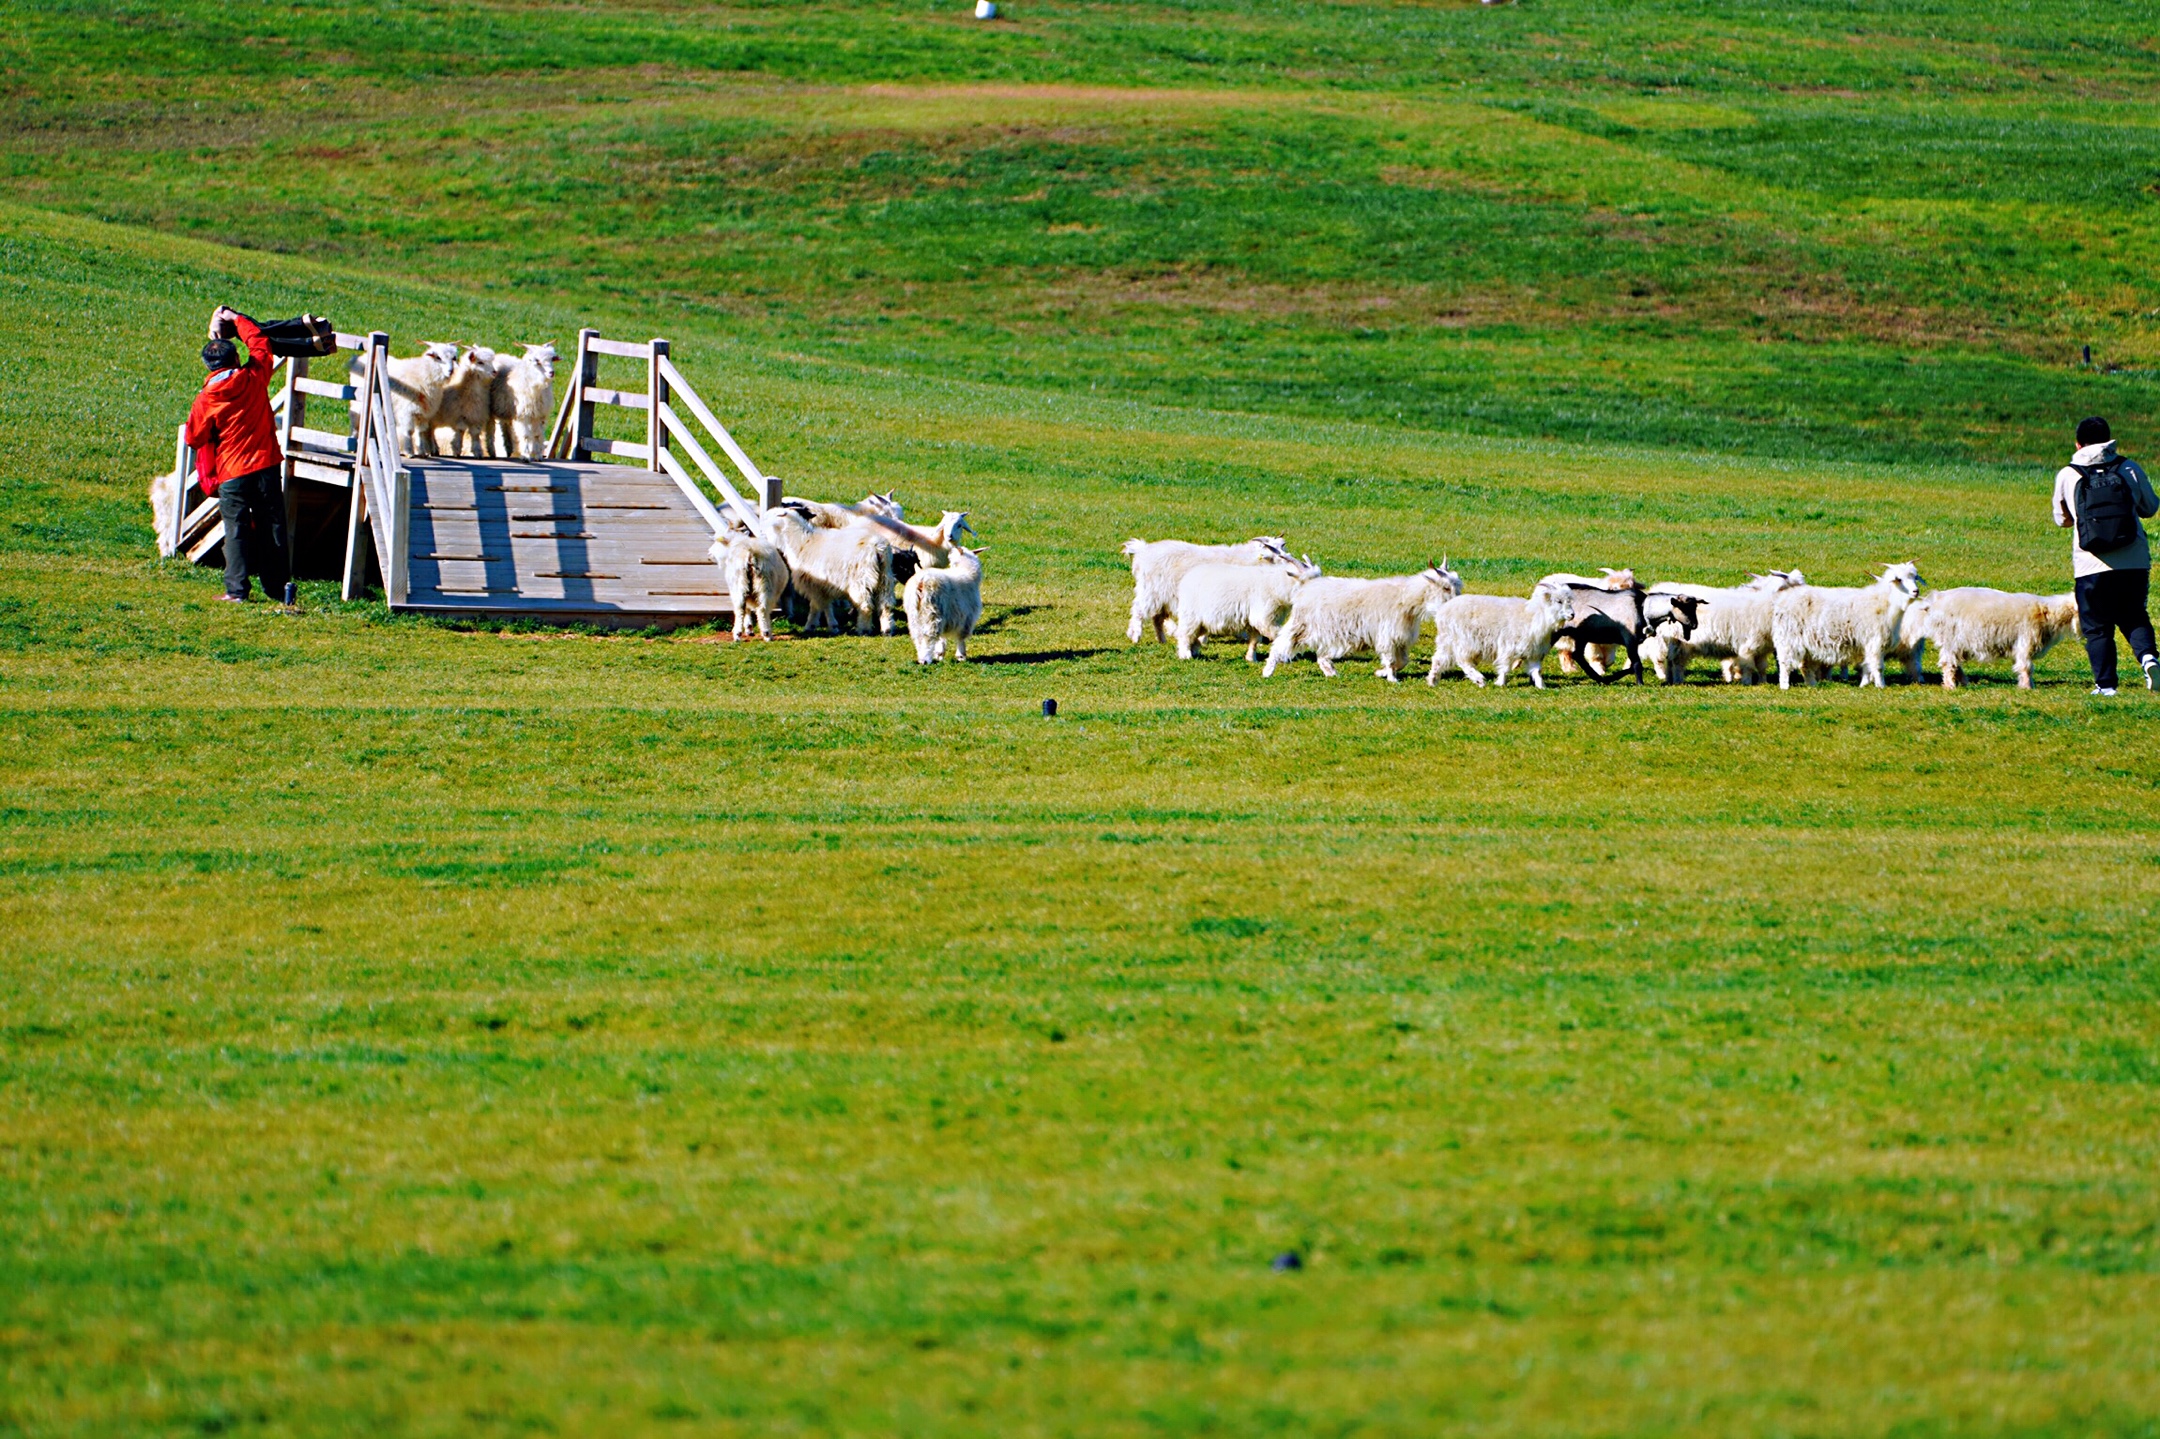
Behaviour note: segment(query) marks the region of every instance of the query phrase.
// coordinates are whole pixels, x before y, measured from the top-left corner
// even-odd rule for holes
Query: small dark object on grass
[[[2083,361],[2085,365],[2090,366],[2092,362],[2091,345],[2087,344],[2082,347]]]
[[[282,603],[289,608],[297,605],[297,587],[295,582],[288,580],[284,586]]]
[[[1272,1260],[1270,1267],[1274,1272],[1286,1272],[1299,1271],[1304,1267],[1301,1256],[1295,1251],[1284,1251]]]
[[[1054,698],[1046,698],[1042,703],[1042,714],[1046,717],[1055,717],[1058,712],[1058,704]]]

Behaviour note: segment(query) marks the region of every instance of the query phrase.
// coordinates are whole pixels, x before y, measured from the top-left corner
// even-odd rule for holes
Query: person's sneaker
[[[222,602],[237,604],[244,604],[248,602],[248,596],[237,596],[229,594],[222,594],[217,598]]]
[[[2150,692],[2160,688],[2160,655],[2144,657],[2142,663],[2146,687]]]
[[[2093,696],[2108,697],[2116,697],[2117,691],[2113,688],[2096,686],[2088,693]]]

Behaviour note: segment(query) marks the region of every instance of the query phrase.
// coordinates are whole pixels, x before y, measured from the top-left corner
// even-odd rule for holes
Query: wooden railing
[[[761,511],[780,503],[779,482],[760,471],[672,363],[669,341],[625,342],[602,339],[594,329],[580,330],[571,383],[563,397],[545,453],[552,457],[584,461],[600,455],[643,463],[647,469],[668,474],[716,535],[725,529],[725,519],[696,478],[700,475],[753,533],[771,539]],[[645,412],[647,436],[643,442],[604,439],[594,433],[595,408],[602,405]],[[598,384],[599,359],[604,356],[644,361],[647,385],[643,393],[603,387]],[[685,411],[729,459],[760,503],[754,505],[735,488],[680,411]],[[682,460],[687,454],[696,474]]]
[[[410,476],[399,462],[398,439],[387,360],[387,338],[379,332],[369,336],[368,361],[361,373],[353,441],[355,484],[349,513],[347,550],[342,592],[346,599],[356,598],[364,585],[364,553],[359,546],[360,526],[366,524],[374,540],[388,605],[401,606],[407,598],[410,539]]]

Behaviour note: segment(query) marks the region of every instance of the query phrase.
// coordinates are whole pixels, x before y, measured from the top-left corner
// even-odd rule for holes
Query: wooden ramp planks
[[[719,569],[709,555],[713,533],[668,475],[627,466],[573,461],[524,462],[410,456],[400,462],[411,478],[407,595],[400,609],[433,612],[670,619],[713,618],[730,608]]]

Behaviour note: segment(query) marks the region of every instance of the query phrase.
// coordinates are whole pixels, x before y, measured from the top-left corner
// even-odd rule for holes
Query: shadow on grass
[[[1056,608],[1050,605],[1023,605],[995,607],[987,618],[977,626],[973,633],[980,634],[994,632],[1010,619],[1022,617]]]
[[[1090,658],[1113,652],[1106,648],[1034,651],[970,657],[970,662],[985,665],[1010,664],[1037,664]]]

